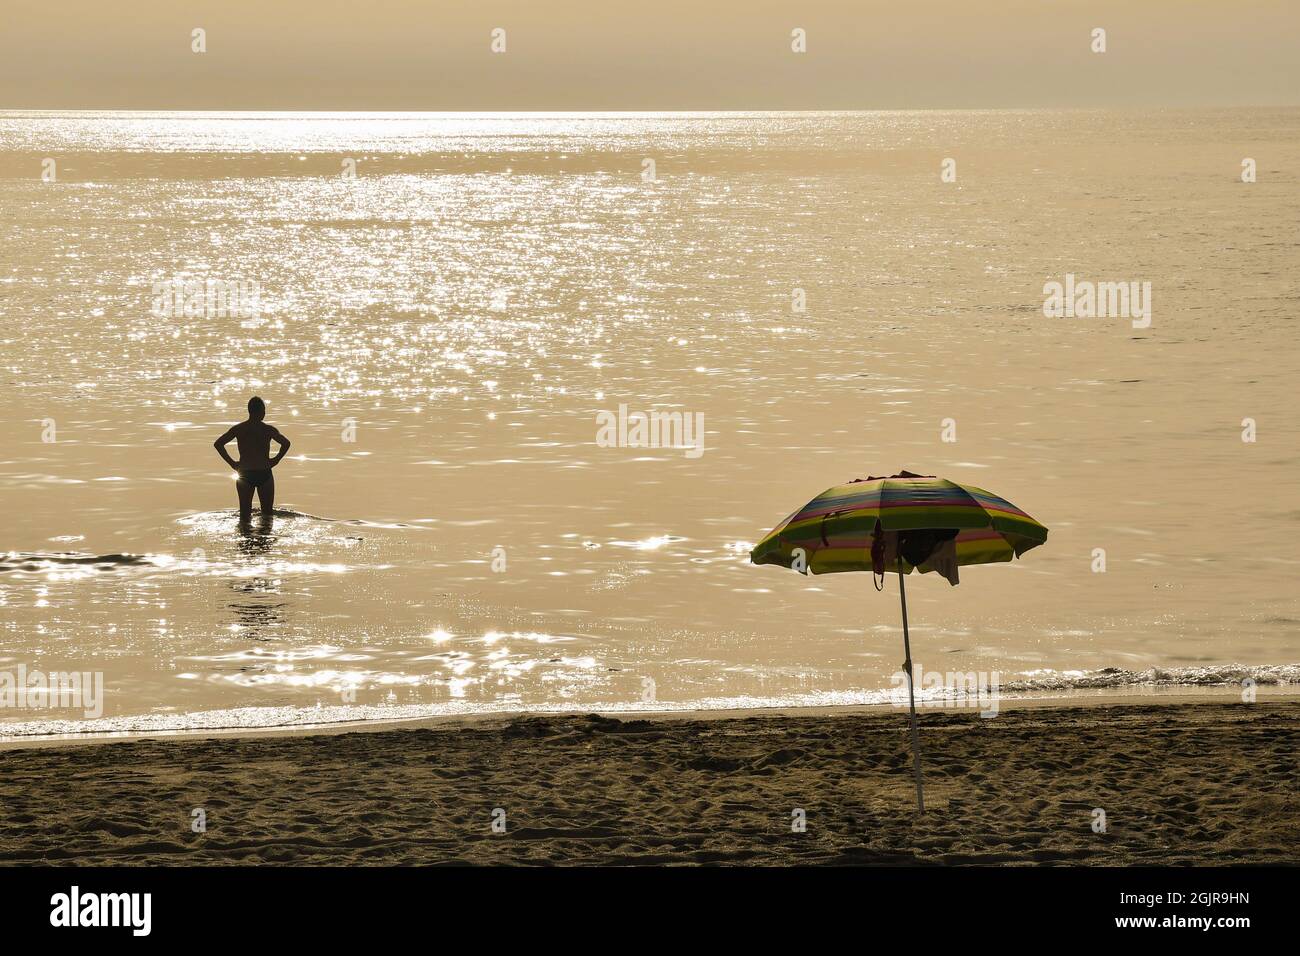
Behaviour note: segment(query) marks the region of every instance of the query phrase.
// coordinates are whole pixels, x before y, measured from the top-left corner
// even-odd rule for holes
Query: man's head
[[[260,397],[254,396],[248,402],[248,412],[250,420],[259,421],[264,420],[266,410],[264,401]]]

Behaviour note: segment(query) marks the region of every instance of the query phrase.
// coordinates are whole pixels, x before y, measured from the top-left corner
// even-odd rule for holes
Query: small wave
[[[1024,693],[1036,691],[1065,691],[1081,689],[1099,689],[1135,686],[1168,687],[1174,686],[1209,687],[1239,684],[1248,679],[1261,686],[1286,685],[1300,683],[1300,664],[1289,664],[1249,666],[1234,664],[1173,668],[1152,668],[1140,671],[1109,667],[1092,671],[1070,671],[1043,670],[1027,672],[1021,680],[1003,681],[999,689],[1005,693]]]
[[[201,525],[210,523],[214,521],[237,521],[240,513],[234,509],[221,510],[195,513],[178,519],[178,523],[185,525]],[[337,520],[290,509],[283,509],[277,508],[270,511],[270,517],[281,519],[298,519],[325,522],[330,522]],[[253,523],[264,520],[265,516],[259,511],[253,511]]]
[[[92,566],[105,570],[110,570],[117,567],[149,565],[153,563],[151,556],[119,553],[99,555],[76,552],[9,552],[0,557],[0,572],[43,572],[67,566]]]
[[[446,717],[512,716],[528,713],[682,713],[807,706],[815,707],[889,704],[894,698],[892,692],[824,692],[788,698],[730,697],[647,704],[642,702],[614,701],[581,703],[573,702],[524,704],[518,701],[487,704],[455,701],[429,704],[330,705],[263,707],[254,706],[176,714],[150,714],[82,719],[63,719],[0,723],[0,739],[35,737],[78,737],[93,735],[181,734],[217,731],[269,730],[357,723],[384,723]]]
[[[292,521],[305,521],[374,528],[399,530],[403,529],[426,530],[422,526],[398,522],[380,522],[357,518],[342,519],[316,515],[289,509],[276,508],[270,514],[271,518]],[[195,513],[178,519],[178,523],[189,526],[202,526],[217,523],[237,522],[239,514],[236,509]],[[260,511],[254,511],[252,522],[254,527],[265,518]]]

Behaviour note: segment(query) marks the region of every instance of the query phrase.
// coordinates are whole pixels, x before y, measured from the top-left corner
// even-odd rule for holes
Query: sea
[[[1300,109],[507,114],[0,112],[0,737],[293,726],[483,713],[673,711],[899,704],[903,650],[897,577],[877,591],[870,574],[807,575],[749,563],[752,545],[829,485],[907,470],[988,489],[1050,528],[1048,542],[1011,563],[965,568],[956,588],[933,573],[906,581],[911,647],[924,702],[961,704],[960,676],[1010,696],[1240,692],[1300,682],[1300,415],[1294,402],[1300,369]],[[275,471],[275,514],[240,528],[232,473],[212,447],[257,394],[292,447]],[[1072,296],[1066,315],[1050,301],[1058,285]]]

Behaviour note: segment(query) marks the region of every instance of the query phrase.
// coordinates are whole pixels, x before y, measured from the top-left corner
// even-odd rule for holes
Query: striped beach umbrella
[[[904,671],[907,676],[918,809],[924,810],[919,741],[914,694],[904,579],[911,571],[938,573],[954,585],[958,583],[958,567],[1010,561],[1046,541],[1048,529],[1008,501],[982,489],[942,479],[903,471],[893,476],[858,479],[828,489],[780,523],[755,546],[750,555],[753,564],[774,564],[811,574],[871,570],[878,579],[877,590],[882,590],[885,572],[898,573],[905,649]]]

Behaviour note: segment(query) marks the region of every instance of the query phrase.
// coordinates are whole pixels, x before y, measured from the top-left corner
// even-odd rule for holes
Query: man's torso
[[[239,453],[239,466],[241,471],[265,469],[270,467],[269,449],[271,438],[276,431],[264,422],[246,421],[235,427],[235,432]]]

